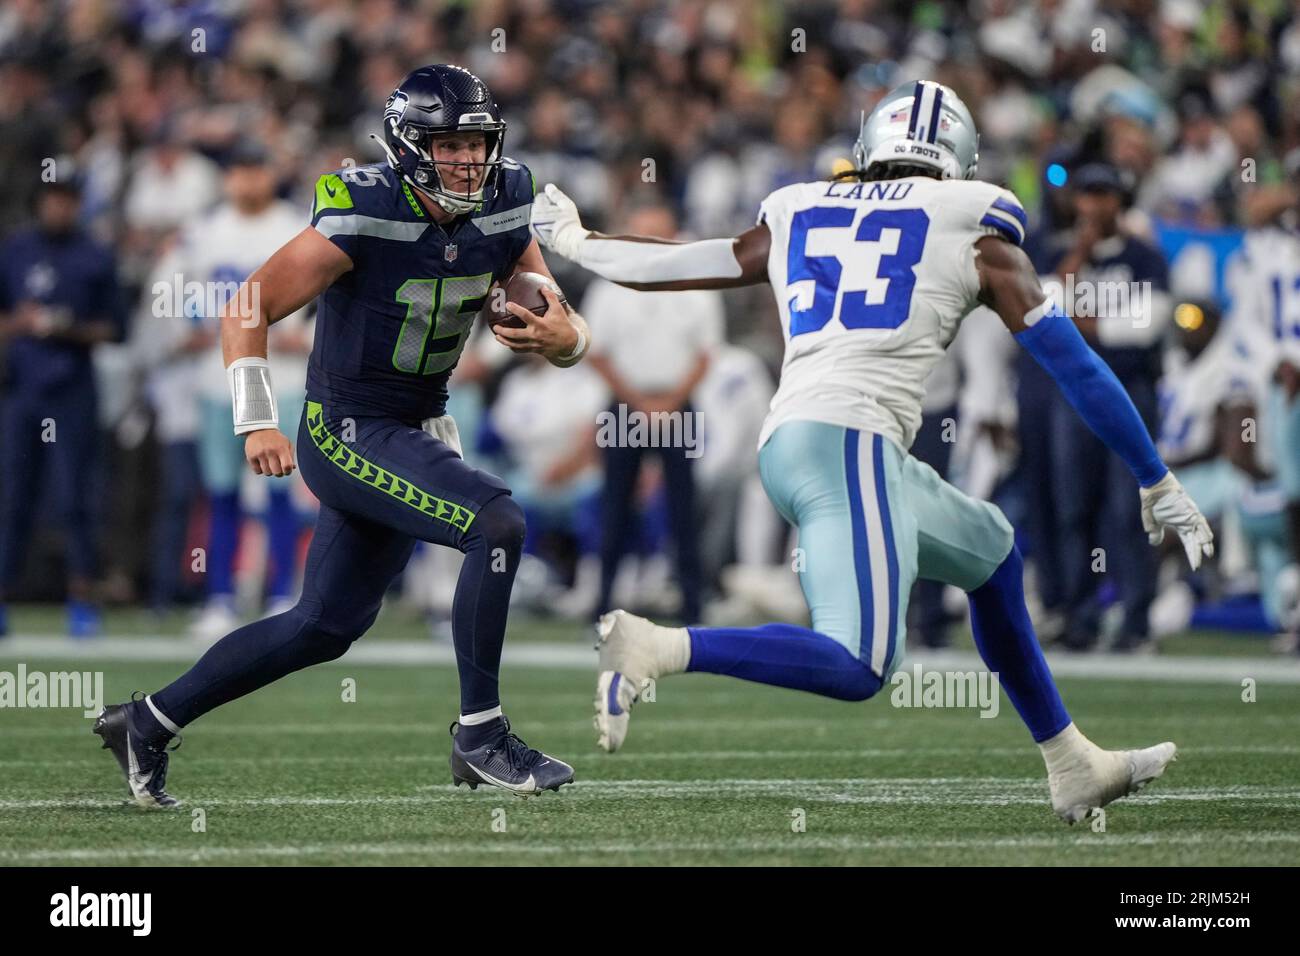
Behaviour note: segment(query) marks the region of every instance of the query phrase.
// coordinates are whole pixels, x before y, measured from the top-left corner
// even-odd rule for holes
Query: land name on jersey
[[[880,201],[897,201],[907,198],[912,191],[914,183],[902,180],[875,182],[831,182],[824,195],[828,198]]]

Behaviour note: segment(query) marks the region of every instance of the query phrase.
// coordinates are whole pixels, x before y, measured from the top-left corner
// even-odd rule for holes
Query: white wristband
[[[232,400],[234,434],[241,435],[252,431],[279,427],[278,413],[267,359],[255,356],[247,356],[235,360],[227,368]]]
[[[584,352],[587,342],[586,337],[581,328],[575,328],[578,336],[574,349],[567,355],[562,357],[560,360],[566,362],[576,360]]]
[[[551,359],[551,364],[561,368],[567,368],[577,364],[584,356],[589,343],[586,328],[586,324],[578,312],[574,311],[570,313],[570,319],[578,336],[574,347],[568,355]]]

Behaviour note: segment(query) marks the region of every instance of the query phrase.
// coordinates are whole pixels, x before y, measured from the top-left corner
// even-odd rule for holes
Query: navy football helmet
[[[465,214],[492,197],[500,177],[506,124],[501,118],[500,111],[485,83],[473,73],[455,65],[438,64],[420,68],[409,74],[387,100],[383,118],[385,150],[391,165],[405,181],[434,200],[449,213]],[[486,139],[486,157],[483,163],[452,163],[436,161],[431,154],[432,140],[439,133],[481,131]],[[447,189],[439,166],[464,168],[468,181],[464,191]],[[480,183],[477,189],[468,189],[476,177]]]

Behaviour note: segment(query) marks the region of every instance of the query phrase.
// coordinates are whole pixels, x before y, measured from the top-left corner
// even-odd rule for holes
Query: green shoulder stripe
[[[321,176],[317,182],[312,213],[314,218],[323,209],[335,209],[344,210],[353,208],[353,203],[347,186],[340,176],[332,173]]]

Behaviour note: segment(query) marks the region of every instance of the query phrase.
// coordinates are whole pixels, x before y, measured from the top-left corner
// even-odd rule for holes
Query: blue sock
[[[690,627],[691,654],[687,672],[703,672],[726,675],[769,685],[802,690],[841,700],[862,701],[879,691],[882,681],[869,667],[832,638],[815,631],[789,624],[775,623],[750,628]]]
[[[968,595],[975,643],[987,667],[999,675],[999,681],[1036,742],[1043,742],[1063,730],[1071,721],[1057,690],[1035,634],[1025,603],[1023,588],[1023,564],[1018,549],[1013,546],[1009,555],[986,582]]]
[[[270,492],[266,520],[270,563],[267,595],[272,600],[290,597],[293,593],[296,576],[298,539],[301,525],[290,493],[284,489]]]
[[[209,597],[227,597],[235,594],[234,579],[234,568],[241,517],[238,494],[233,493],[214,493],[210,495],[210,528],[206,566]]]

